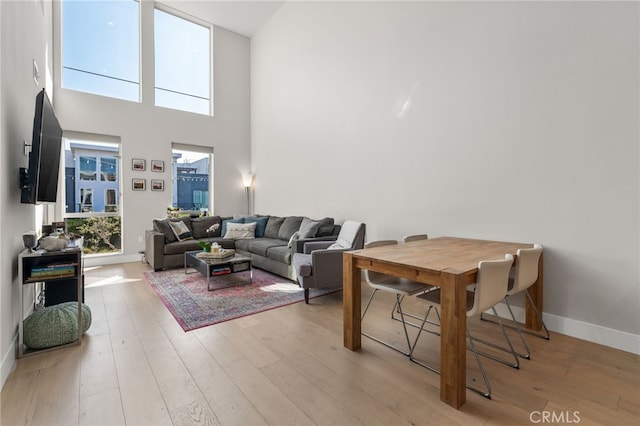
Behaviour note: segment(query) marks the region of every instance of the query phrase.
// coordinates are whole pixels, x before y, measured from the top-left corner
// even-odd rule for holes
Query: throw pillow
[[[256,222],[256,226],[255,237],[257,238],[261,238],[265,236],[266,227],[269,217],[258,217],[252,216],[244,218],[244,223],[249,223]]]
[[[164,237],[165,244],[168,244],[177,241],[177,240],[169,224],[169,219],[153,219],[153,230],[163,233]]]
[[[251,239],[255,238],[256,222],[250,223],[228,223],[226,232],[224,236],[225,239]]]
[[[316,236],[320,223],[320,222],[312,220],[306,217],[304,217],[302,221],[298,232],[300,239],[312,238]]]
[[[271,216],[268,220],[265,230],[264,237],[269,238],[277,239],[279,231],[285,219],[285,218],[275,216]]]
[[[174,222],[168,222],[175,235],[179,242],[180,241],[190,240],[194,238],[193,237],[190,230],[184,222],[180,221]]]
[[[226,220],[222,221],[221,236],[225,237],[227,230],[227,225],[231,223],[240,224],[244,223],[244,217],[240,217],[240,218]]]
[[[288,242],[288,248],[290,249],[295,241],[299,238],[299,233],[297,232],[295,232],[291,237]]]
[[[278,235],[278,239],[288,241],[295,232],[298,231],[303,218],[300,216],[290,216],[286,217],[282,225],[279,230]]]

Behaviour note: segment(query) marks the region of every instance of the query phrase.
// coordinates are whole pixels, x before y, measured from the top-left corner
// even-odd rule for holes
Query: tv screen
[[[56,201],[61,153],[62,135],[62,129],[57,119],[44,88],[37,96],[36,100],[31,151],[29,155],[29,164],[22,188],[21,202],[33,204],[38,203],[52,203]]]

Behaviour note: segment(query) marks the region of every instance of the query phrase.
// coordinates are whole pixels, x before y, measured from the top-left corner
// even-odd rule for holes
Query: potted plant
[[[206,241],[199,241],[198,243],[201,248],[202,248],[204,252],[210,252],[211,250],[211,243],[210,243]]]

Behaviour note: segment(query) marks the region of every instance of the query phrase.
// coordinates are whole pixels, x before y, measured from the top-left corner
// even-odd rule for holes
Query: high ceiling
[[[286,1],[270,1],[228,0],[224,1],[220,0],[164,0],[163,3],[173,8],[188,14],[245,36],[250,37],[254,36],[257,32]]]

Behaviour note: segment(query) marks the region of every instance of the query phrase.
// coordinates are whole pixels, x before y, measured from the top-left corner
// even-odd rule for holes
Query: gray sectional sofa
[[[222,248],[235,249],[237,253],[251,257],[253,266],[296,281],[296,273],[292,263],[293,253],[302,252],[305,243],[316,241],[335,241],[340,231],[340,225],[336,225],[333,218],[326,218],[315,220],[300,216],[291,216],[283,217],[263,215],[235,218],[215,216],[157,219],[153,220],[153,229],[145,231],[145,257],[155,271],[184,266],[184,252],[194,250],[200,250],[199,241],[206,241],[219,244]],[[236,224],[251,224],[255,222],[253,238],[224,238],[232,234],[227,231],[240,227]],[[182,221],[191,235],[178,240],[176,233],[169,223]],[[173,228],[177,227],[174,223]]]

